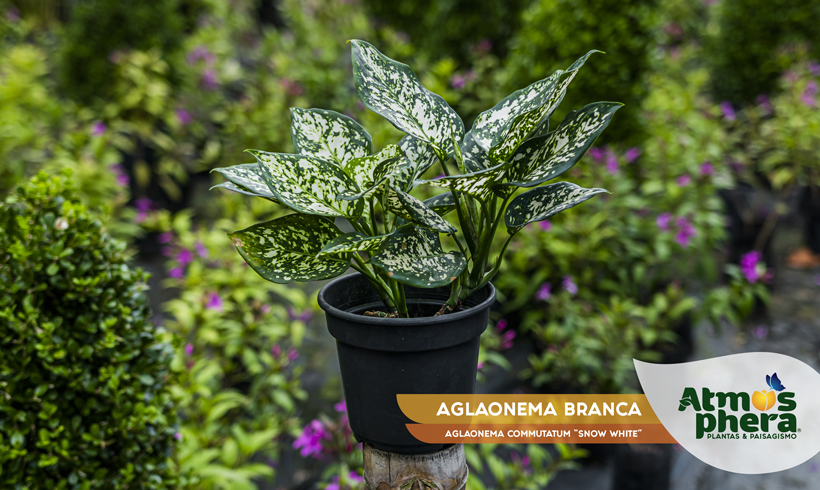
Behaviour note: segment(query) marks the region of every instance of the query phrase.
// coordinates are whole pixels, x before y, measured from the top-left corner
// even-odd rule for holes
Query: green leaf
[[[472,173],[492,167],[492,163],[486,150],[479,145],[475,140],[475,135],[472,130],[465,134],[464,138],[461,145],[461,149],[464,161],[464,165],[468,172]]]
[[[215,187],[222,187],[232,191],[255,196],[263,197],[271,200],[276,201],[276,197],[271,191],[265,181],[261,170],[258,163],[248,163],[229,167],[217,168],[211,170],[218,172],[238,189],[233,188],[225,183],[214,186]]]
[[[460,141],[464,131],[463,122],[453,109],[442,98],[423,87],[416,75],[410,67],[386,57],[371,45],[360,40],[351,40],[354,79],[360,100],[367,108],[389,120],[394,126],[408,134],[432,144],[442,156],[452,152],[450,133],[456,128],[457,136]]]
[[[388,189],[387,203],[389,211],[406,220],[442,233],[454,233],[457,231],[455,227],[440,216],[434,211],[426,206],[423,202],[408,194],[391,186]]]
[[[337,196],[346,192],[358,192],[359,188],[355,181],[339,167],[332,163],[309,156],[293,154],[270,153],[256,150],[246,150],[257,158],[264,179],[268,187],[278,200],[293,210],[304,213],[331,217],[342,216],[357,220],[363,210],[363,202],[338,201]]]
[[[409,224],[399,227],[396,231],[380,249],[378,254],[371,258],[371,263],[382,269],[391,277],[399,282],[413,286],[427,288],[447,285],[457,278],[466,265],[466,260],[460,252],[444,252],[441,246],[438,234],[431,230]]]
[[[492,193],[492,188],[502,181],[507,172],[505,164],[501,164],[491,168],[468,174],[459,175],[430,180],[419,181],[433,186],[445,188],[466,194],[482,201],[486,201]]]
[[[358,232],[351,232],[339,236],[330,241],[323,246],[319,254],[320,256],[330,254],[337,254],[342,253],[374,250],[378,248],[388,239],[390,235],[383,235],[371,237]]]
[[[358,122],[349,117],[330,110],[291,108],[291,136],[296,153],[311,156],[343,166],[353,159],[369,155],[372,150],[372,144],[371,137]]]
[[[400,148],[404,154],[404,159],[391,171],[391,176],[394,186],[406,192],[412,190],[415,185],[417,180],[431,167],[438,161],[438,157],[431,145],[409,135],[405,135],[399,143]]]
[[[611,121],[613,115],[623,104],[608,102],[597,102],[586,106],[578,111],[574,111],[568,114],[555,131],[545,136],[528,140],[519,148],[510,160],[510,169],[507,183],[503,184],[524,187],[532,187],[557,177],[576,164]]]
[[[355,181],[359,188],[359,192],[343,194],[343,198],[348,200],[364,198],[368,198],[378,192],[394,169],[403,157],[401,148],[397,145],[391,144],[382,149],[378,154],[365,156],[351,160],[344,167],[344,171]]]
[[[608,191],[600,188],[586,189],[572,183],[564,182],[556,183],[536,188],[519,195],[511,201],[505,212],[505,221],[509,235],[517,232],[523,227],[530,223],[544,220],[562,211],[572,207],[600,193],[608,193]]]
[[[272,282],[283,284],[295,281],[312,281],[332,278],[345,272],[349,267],[350,256],[346,254],[333,257],[317,257],[323,244],[341,235],[340,231],[330,219],[316,216],[300,214],[293,214],[278,219],[254,225],[246,229],[229,234],[241,256],[260,276]]]
[[[505,131],[496,133],[493,137],[492,147],[488,152],[491,159],[496,162],[505,162],[523,142],[538,132],[542,123],[546,122],[564,98],[567,88],[587,58],[597,51],[593,50],[589,52],[570,66],[566,71],[558,71],[546,80],[552,80],[543,86],[542,91],[533,99],[542,101],[538,106],[533,106],[531,101],[521,106],[531,108],[519,113]]]
[[[456,209],[456,205],[451,192],[445,192],[422,201],[426,206],[442,216]]]

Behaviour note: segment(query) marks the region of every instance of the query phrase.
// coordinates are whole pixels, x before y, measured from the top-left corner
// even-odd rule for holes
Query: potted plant
[[[337,340],[340,367],[351,427],[357,438],[380,450],[403,454],[432,453],[442,448],[415,440],[404,426],[410,421],[400,412],[395,395],[402,393],[474,393],[480,334],[484,331],[496,292],[490,283],[513,236],[527,224],[542,220],[607,190],[583,188],[568,182],[541,185],[573,167],[607,125],[620,103],[597,102],[571,113],[551,132],[548,119],[560,103],[571,80],[594,50],[588,53],[571,66],[514,93],[477,117],[470,132],[444,99],[423,87],[410,67],[390,59],[364,41],[351,42],[355,84],[361,102],[407,134],[400,141],[373,153],[370,135],[353,119],[329,110],[292,108],[292,137],[296,153],[287,154],[248,150],[258,162],[217,169],[228,181],[216,186],[270,200],[291,209],[295,213],[228,234],[244,260],[265,279],[278,283],[325,280],[342,275],[351,267],[358,272],[327,283],[319,292],[319,303],[326,313],[329,331]],[[491,257],[491,243],[503,219],[508,236],[496,258]],[[446,191],[423,201],[410,194],[419,184],[437,187]],[[437,163],[445,176],[424,181],[425,173]],[[345,233],[336,223],[346,221],[353,230]],[[458,228],[444,217],[454,215]]]

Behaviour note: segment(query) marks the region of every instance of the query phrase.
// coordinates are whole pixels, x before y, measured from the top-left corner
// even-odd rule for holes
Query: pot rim
[[[492,283],[487,283],[483,288],[489,288],[489,294],[485,300],[470,307],[457,312],[439,316],[434,316],[410,318],[387,318],[366,316],[352,313],[337,308],[326,301],[325,296],[326,291],[336,283],[346,280],[355,275],[362,276],[361,272],[352,274],[347,274],[334,279],[323,286],[318,293],[318,303],[325,312],[344,319],[362,324],[381,325],[388,323],[393,323],[401,325],[429,325],[445,323],[462,319],[479,313],[493,304],[496,299],[496,290]],[[422,290],[427,288],[415,288]]]

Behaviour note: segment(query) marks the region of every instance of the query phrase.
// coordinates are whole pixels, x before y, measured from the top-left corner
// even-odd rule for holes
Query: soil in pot
[[[487,328],[490,307],[495,299],[495,289],[489,284],[463,303],[460,311],[440,316],[430,316],[439,310],[449,296],[450,287],[427,289],[405,287],[409,312],[420,316],[408,318],[384,318],[364,316],[366,310],[384,310],[377,293],[364,276],[353,274],[329,282],[319,293],[319,304],[325,310],[329,332],[337,340],[340,368],[350,424],[356,438],[380,450],[400,454],[427,454],[442,450],[446,446],[425,444],[414,438],[407,429],[405,424],[414,423],[401,412],[396,398],[397,394],[473,394],[475,390],[480,335]]]

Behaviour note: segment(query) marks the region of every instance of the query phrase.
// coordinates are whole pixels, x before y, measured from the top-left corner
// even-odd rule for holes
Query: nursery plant
[[[339,276],[351,267],[367,278],[385,305],[382,311],[368,311],[371,316],[410,317],[404,285],[420,288],[450,287],[450,295],[435,315],[448,314],[491,281],[500,268],[503,254],[514,235],[529,223],[541,221],[607,190],[564,182],[542,185],[572,168],[608,124],[621,103],[597,102],[570,113],[551,131],[549,119],[562,100],[572,79],[594,51],[589,52],[567,68],[512,94],[478,116],[469,132],[459,116],[442,98],[426,89],[409,66],[387,58],[367,42],[352,40],[353,76],[362,105],[381,115],[406,134],[401,140],[374,153],[370,136],[360,124],[344,115],[325,109],[292,109],[291,135],[296,154],[248,150],[257,162],[216,169],[228,181],[216,186],[277,202],[295,213],[229,234],[237,249],[250,266],[265,279],[279,283],[322,280]],[[424,201],[411,196],[411,190],[422,184],[446,190]],[[503,220],[508,235],[498,255],[491,258],[491,246]],[[425,174],[437,163],[443,176],[425,180]],[[346,219],[353,231],[345,232],[336,225],[337,218]],[[455,216],[459,228],[443,217],[449,213]]]

